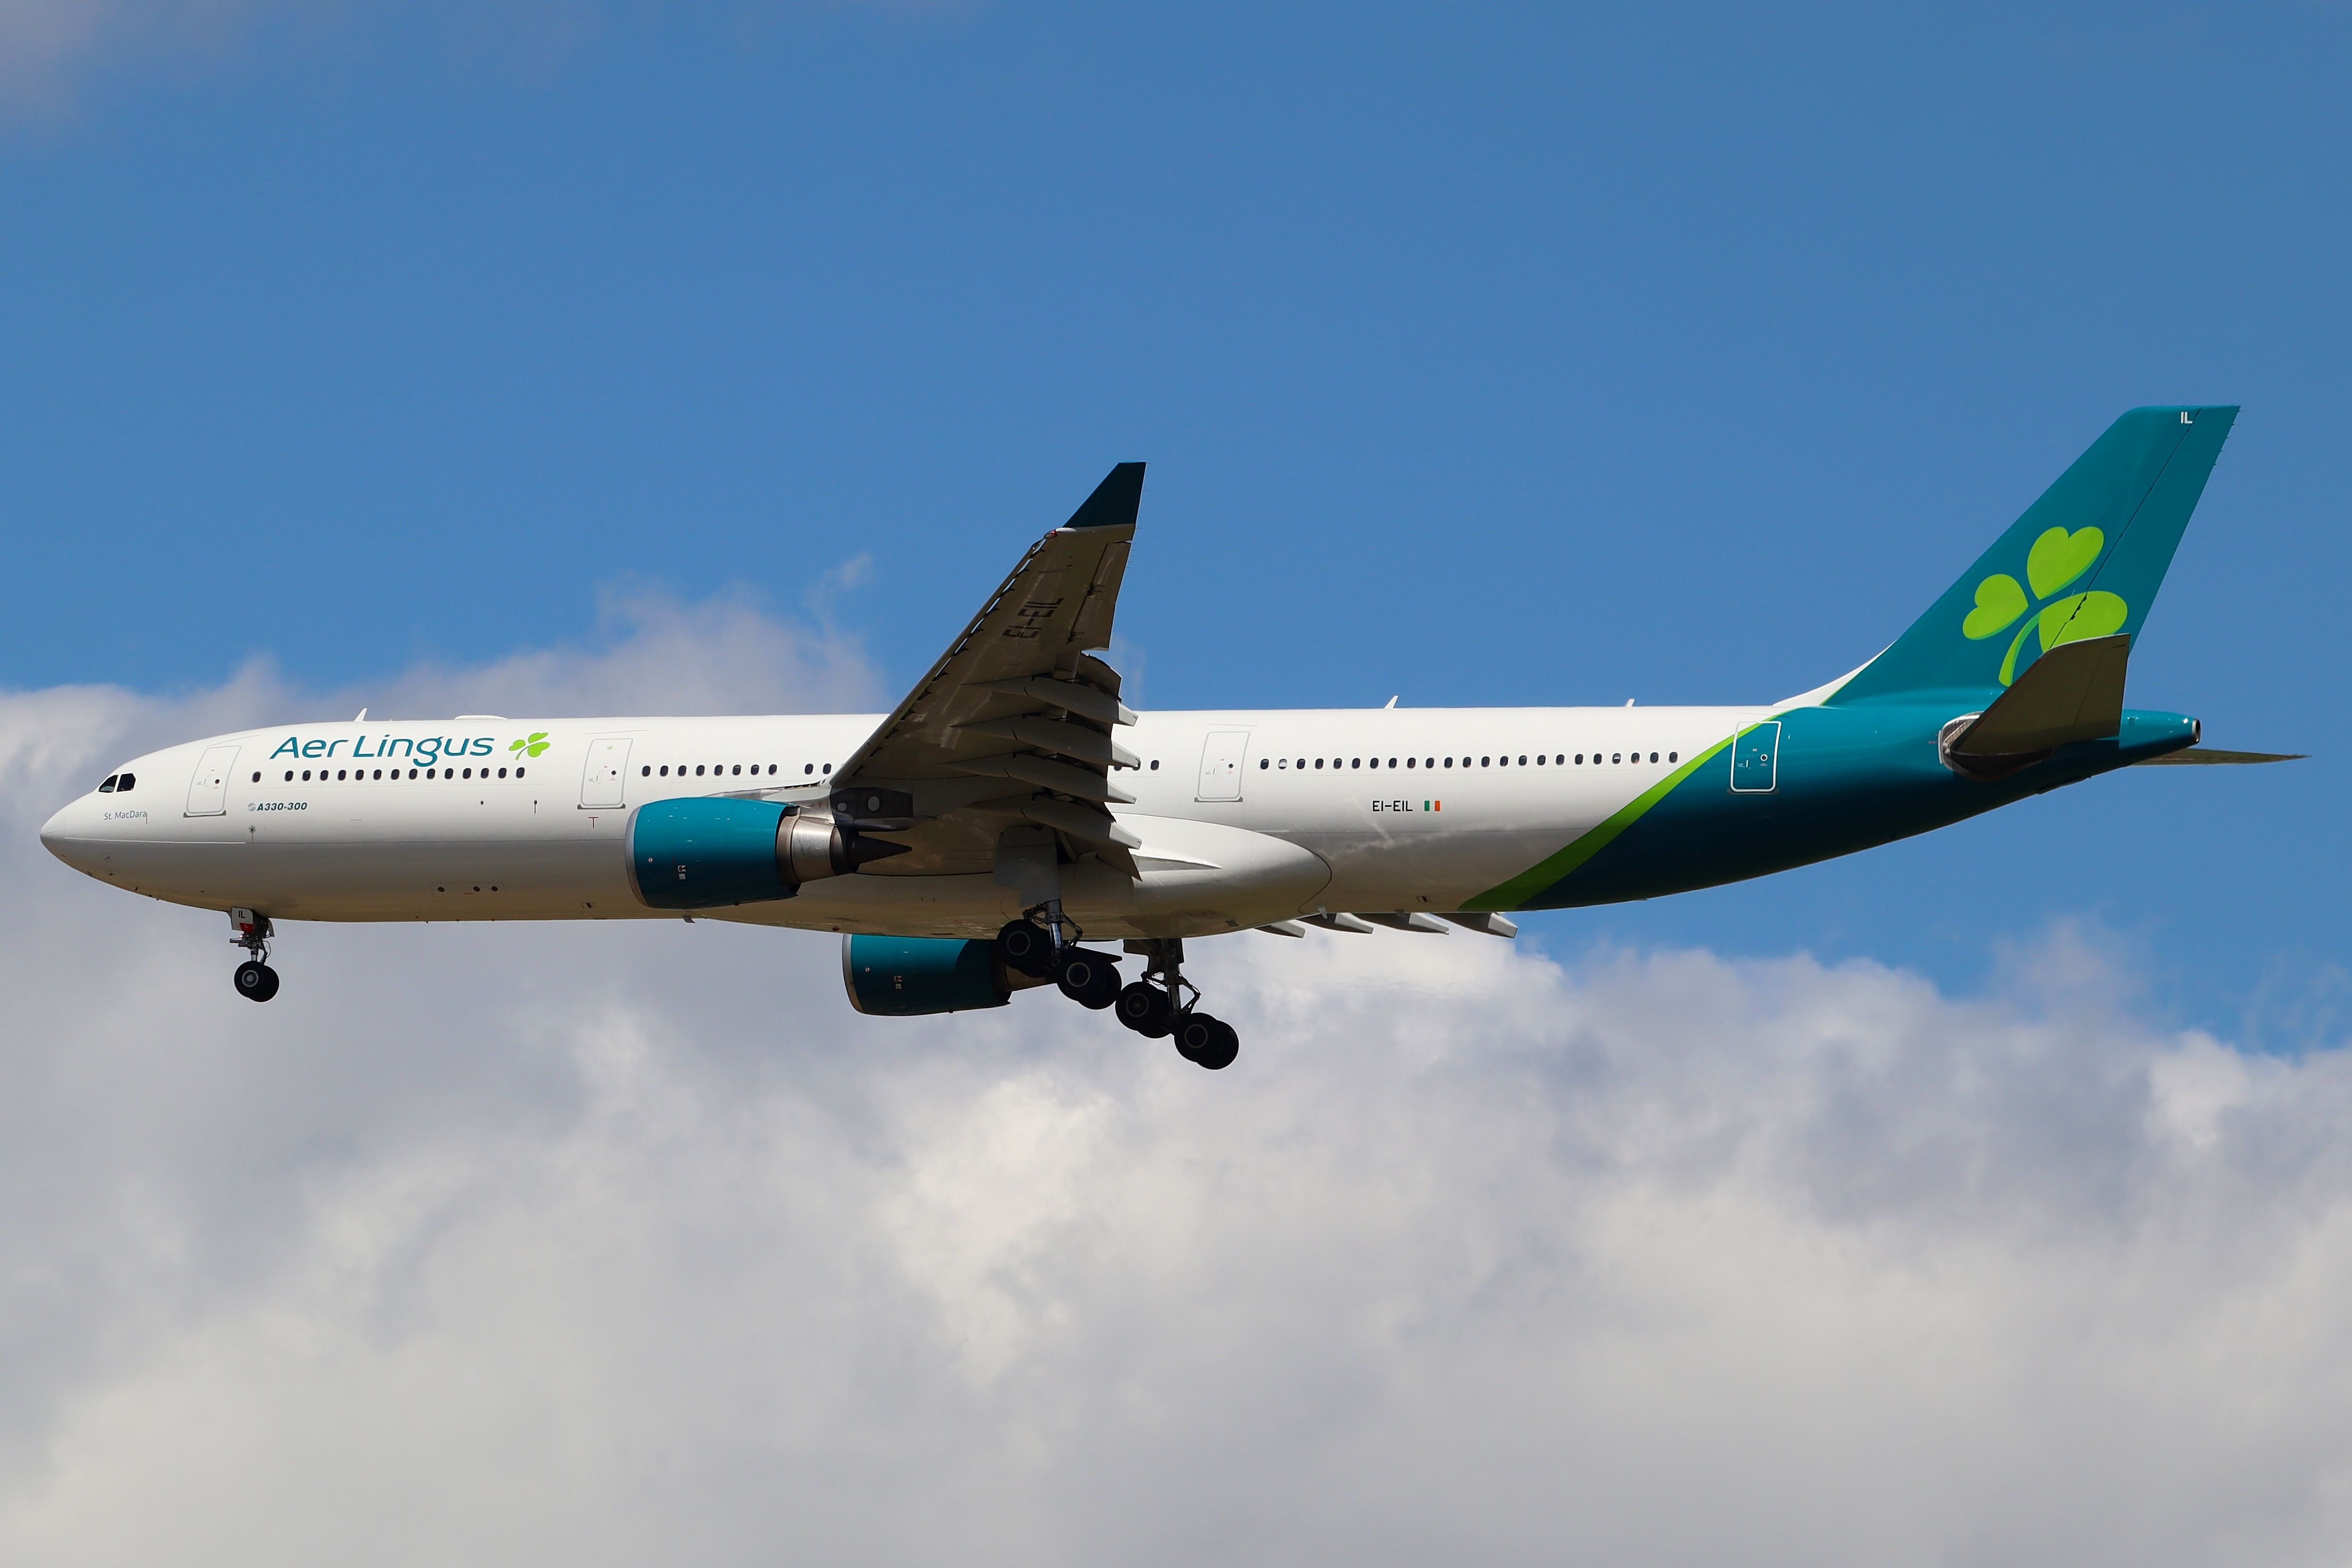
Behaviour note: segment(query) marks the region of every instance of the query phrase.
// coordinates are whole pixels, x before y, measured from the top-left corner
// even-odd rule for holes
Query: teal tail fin
[[[2235,406],[2141,407],[2124,413],[1900,639],[1827,699],[1831,705],[1974,694],[2007,686],[2042,653],[2062,643],[2123,633],[2136,638],[2238,412]]]

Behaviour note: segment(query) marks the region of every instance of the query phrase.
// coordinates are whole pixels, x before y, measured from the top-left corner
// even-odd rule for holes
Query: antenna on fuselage
[[[1396,708],[1398,700],[1398,695],[1392,695],[1384,706],[1384,711]]]
[[[352,722],[357,723],[363,722],[367,715],[367,708],[363,706],[359,712]]]

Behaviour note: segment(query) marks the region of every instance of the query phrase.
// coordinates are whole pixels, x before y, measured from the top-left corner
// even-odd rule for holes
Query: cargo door
[[[233,768],[239,747],[234,745],[210,747],[202,756],[192,779],[184,814],[190,817],[222,815],[226,813],[226,781]]]

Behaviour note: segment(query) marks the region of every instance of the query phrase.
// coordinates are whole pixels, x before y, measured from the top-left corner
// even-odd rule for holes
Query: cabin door
[[[1242,797],[1242,774],[1250,734],[1245,731],[1217,731],[1208,735],[1202,758],[1196,800],[1204,802],[1238,801]]]
[[[625,776],[632,742],[627,737],[591,739],[583,773],[580,805],[582,809],[617,809],[624,805]]]
[[[1777,780],[1777,749],[1781,726],[1778,721],[1767,721],[1739,732],[1734,740],[1731,784],[1732,792],[1760,793],[1774,791]]]
[[[226,814],[226,782],[239,748],[235,745],[211,747],[204,753],[192,779],[184,813],[191,817]]]

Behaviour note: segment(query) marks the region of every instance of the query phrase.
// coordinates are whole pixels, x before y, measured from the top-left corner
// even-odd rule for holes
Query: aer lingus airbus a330
[[[2130,764],[2275,760],[2200,749],[2196,718],[2124,707],[2127,655],[2233,421],[2233,406],[2138,408],[2123,415],[1891,646],[1848,675],[1769,706],[1132,712],[1105,653],[1136,528],[1144,465],[1119,464],[1066,522],[1040,539],[888,716],[556,718],[299,725],[201,739],[130,760],[47,821],[41,839],[67,864],[132,893],[230,915],[241,994],[267,1001],[279,984],[267,959],[276,922],[710,918],[841,932],[849,1001],[866,1014],[914,1015],[1004,1005],[1015,989],[1048,984],[1213,1070],[1234,1061],[1238,1041],[1181,974],[1184,941],[1244,930],[1515,934],[1506,913],[1643,899],[1757,876],[1912,835]],[[1134,980],[1105,946],[1141,959]]]

